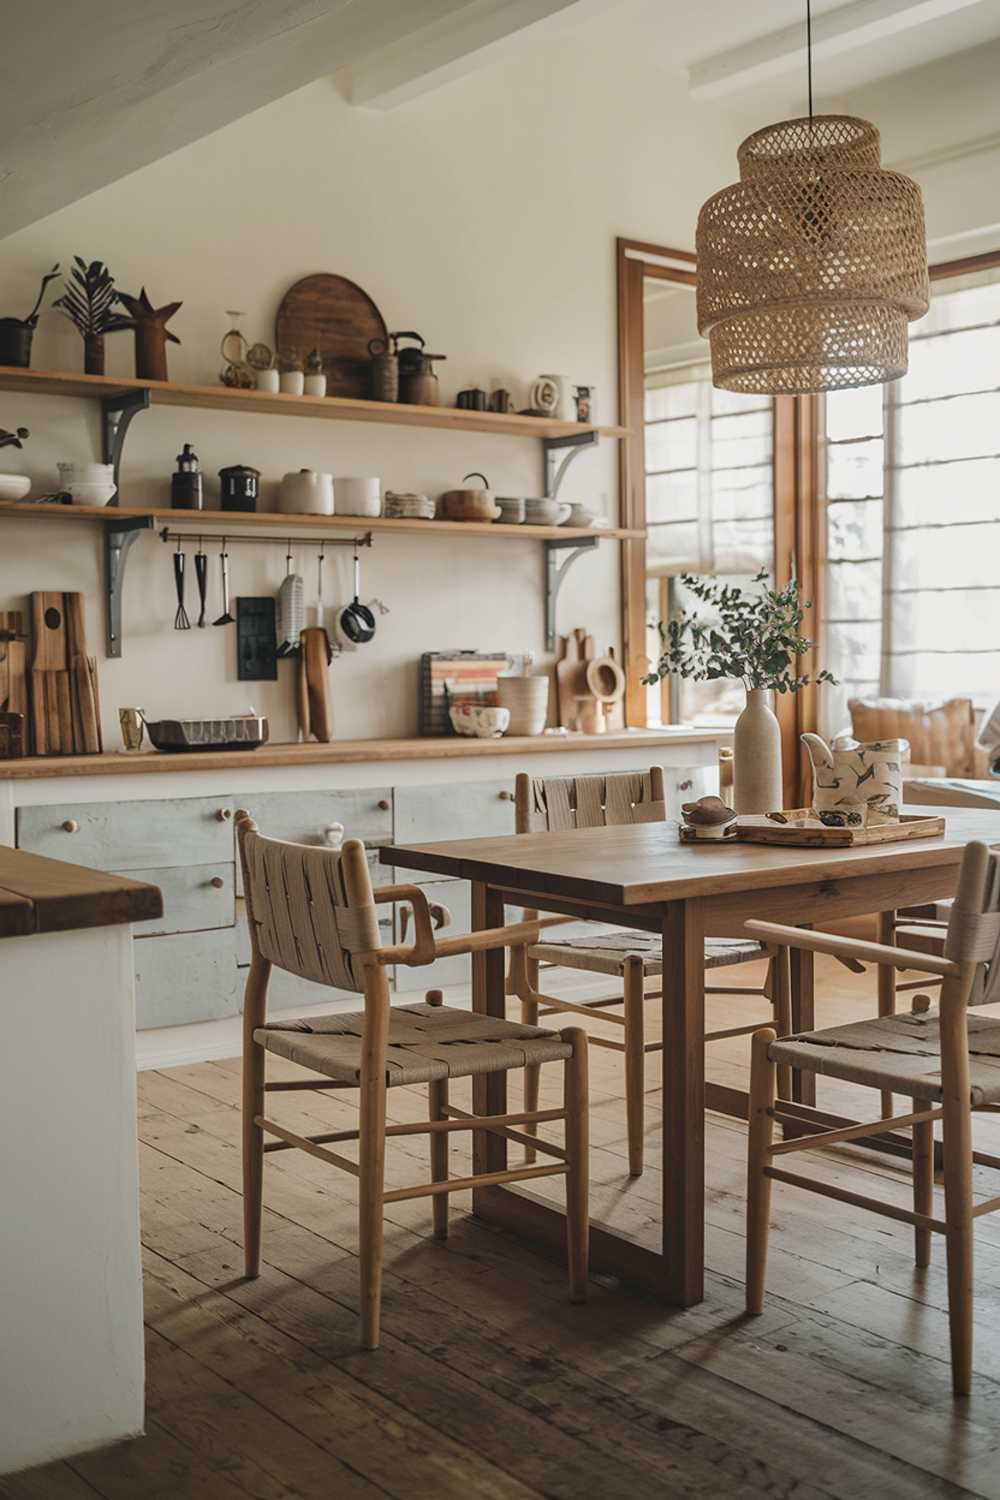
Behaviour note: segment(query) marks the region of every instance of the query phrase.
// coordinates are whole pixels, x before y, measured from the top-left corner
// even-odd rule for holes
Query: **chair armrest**
[[[409,961],[415,964],[426,964],[432,962],[437,955],[433,929],[447,925],[451,918],[446,908],[437,903],[430,903],[424,891],[419,886],[404,884],[377,888],[373,892],[373,900],[380,905],[389,902],[405,902],[412,912],[414,921],[414,941],[411,947],[404,949],[379,949],[379,957],[382,962]],[[413,955],[410,960],[386,957],[404,952]]]
[[[409,966],[418,967],[444,957],[457,956],[490,950],[529,945],[537,941],[540,929],[575,921],[573,917],[552,917],[487,929],[442,939],[435,939],[429,925],[429,910],[422,914],[419,904],[413,903],[416,926],[416,938],[412,947],[385,948],[378,951],[378,960],[383,963],[397,963]],[[426,923],[429,948],[421,943],[422,922]],[[423,907],[428,908],[426,897],[420,891]]]
[[[788,947],[821,953],[840,959],[847,958],[947,977],[961,974],[960,966],[955,962],[935,955],[803,929],[762,921],[749,921],[744,925],[747,933],[762,940]]]

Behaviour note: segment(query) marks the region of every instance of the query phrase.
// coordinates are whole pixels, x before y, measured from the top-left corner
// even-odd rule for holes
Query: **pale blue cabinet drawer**
[[[397,788],[395,792],[395,823],[394,842],[399,845],[433,843],[457,839],[513,834],[515,830],[514,774],[502,781],[465,782],[455,785],[436,785]],[[415,883],[431,882],[437,877],[418,871],[400,872],[397,878]]]
[[[242,975],[236,964],[235,928],[229,927],[219,930],[150,937],[133,944],[136,970],[136,1002],[137,1028],[142,1029],[217,1019],[239,1014],[242,1004]]]
[[[99,869],[129,872],[189,864],[223,863],[233,861],[232,803],[221,797],[130,802],[77,802],[60,805],[22,807],[17,810],[17,845],[24,850]]]
[[[159,868],[128,872],[130,878],[138,878],[158,887],[163,895],[163,913],[161,917],[134,924],[133,931],[137,938],[160,935],[200,931],[233,926],[235,919],[236,892],[234,863],[227,863]],[[126,873],[117,869],[111,873]]]

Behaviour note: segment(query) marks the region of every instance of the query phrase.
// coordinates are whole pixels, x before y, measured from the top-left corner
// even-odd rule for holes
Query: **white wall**
[[[30,303],[39,271],[74,254],[105,257],[125,290],[144,283],[155,301],[185,300],[173,324],[183,344],[169,347],[170,371],[177,379],[214,380],[226,307],[242,308],[248,335],[271,341],[276,307],[285,289],[302,274],[326,268],[356,279],[374,297],[391,327],[417,327],[449,360],[440,369],[447,400],[462,386],[503,377],[524,400],[524,382],[547,369],[597,384],[601,416],[615,418],[614,236],[616,232],[690,245],[700,182],[722,180],[731,160],[724,130],[705,115],[697,164],[676,148],[690,105],[665,90],[663,74],[621,58],[610,77],[599,52],[581,43],[539,46],[528,62],[492,68],[389,114],[350,108],[327,82],[313,85],[0,243],[0,302],[5,312]],[[364,564],[364,586],[392,607],[371,649],[332,668],[337,735],[397,735],[416,731],[416,659],[423,650],[457,647],[543,650],[542,553],[538,544],[380,537]],[[181,441],[192,440],[209,475],[235,460],[253,463],[266,475],[265,499],[284,470],[309,465],[346,473],[379,472],[388,486],[439,491],[479,468],[502,493],[539,493],[541,444],[476,436],[163,409],[138,416],[129,434],[123,480],[124,504],[163,503]],[[234,630],[174,633],[171,563],[161,544],[142,537],[128,562],[125,659],[101,665],[105,735],[117,744],[116,706],[137,703],[153,715],[222,713],[253,704],[270,715],[275,738],[293,735],[291,665],[277,685],[236,682]],[[97,531],[78,523],[5,523],[0,532],[0,609],[36,588],[86,590],[91,648],[101,644]],[[37,493],[54,484],[56,459],[97,456],[97,413],[83,403],[0,395],[0,426],[27,424],[34,434],[23,454],[4,452],[3,467],[31,473]],[[618,546],[607,543],[576,567],[561,598],[560,628],[587,624],[600,644],[619,642]],[[563,491],[617,512],[614,444],[580,457]],[[49,312],[38,327],[33,362],[37,368],[81,369],[81,344],[65,318]],[[235,592],[273,590],[284,574],[284,547],[232,549]],[[131,374],[131,335],[108,340],[109,373]]]
[[[139,1227],[132,941],[129,927],[114,927],[4,939],[0,944],[0,990],[9,1037],[17,1037],[18,1061],[5,1066],[0,1098],[0,1127],[7,1145],[0,1160],[0,1326],[3,1330],[3,1357],[0,1361],[0,1475],[140,1433],[143,1423],[143,1349]]]
[[[155,302],[185,301],[173,324],[183,344],[169,347],[170,370],[178,379],[214,380],[226,307],[244,308],[246,333],[270,341],[276,307],[285,289],[303,274],[326,268],[354,278],[370,291],[391,327],[416,327],[449,359],[441,368],[446,400],[463,386],[502,377],[524,398],[524,382],[545,369],[597,384],[600,416],[615,417],[615,234],[691,248],[698,206],[706,194],[735,177],[735,145],[758,118],[743,99],[729,112],[688,100],[682,74],[655,67],[585,28],[573,41],[539,43],[527,58],[485,70],[389,113],[350,108],[327,81],[313,85],[0,242],[0,312],[30,307],[39,274],[57,258],[104,256],[125,290],[145,284]],[[462,647],[544,650],[540,546],[426,538],[381,538],[365,564],[365,587],[392,608],[371,648],[332,667],[338,736],[399,735],[415,731],[417,659],[422,650]],[[309,465],[346,473],[378,472],[388,486],[441,491],[471,469],[482,469],[501,492],[538,492],[541,444],[476,436],[163,409],[138,416],[125,449],[124,504],[163,503],[180,443],[192,440],[209,475],[237,460],[264,471],[264,505],[284,470]],[[277,685],[238,683],[233,629],[174,634],[171,564],[161,544],[143,537],[132,552],[126,588],[126,654],[120,663],[101,663],[105,736],[117,744],[116,707],[136,702],[153,715],[225,713],[253,705],[271,715],[275,738],[293,736],[291,665]],[[15,605],[33,588],[81,589],[87,593],[91,648],[102,644],[97,532],[79,523],[4,523],[0,531],[0,609]],[[38,492],[54,485],[56,459],[97,456],[97,412],[85,404],[0,394],[0,426],[29,425],[34,436],[23,454],[5,450],[2,467],[30,472]],[[602,645],[619,641],[618,547],[607,543],[576,567],[561,598],[560,629],[586,624]],[[993,210],[968,160],[924,173],[934,235],[963,232]],[[617,511],[614,444],[579,457],[564,492]],[[47,313],[36,334],[35,367],[80,369],[83,355],[75,331],[60,314]],[[235,592],[273,590],[284,572],[283,547],[232,549]],[[905,113],[926,114],[929,89],[910,92],[897,79],[887,95],[887,158],[898,159],[906,140]],[[109,340],[109,373],[131,374],[132,340],[126,333]],[[863,102],[878,120],[878,97]]]

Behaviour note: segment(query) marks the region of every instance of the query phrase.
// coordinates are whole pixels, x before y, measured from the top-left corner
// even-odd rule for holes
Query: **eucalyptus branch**
[[[708,620],[694,611],[682,611],[677,617],[656,623],[662,650],[655,670],[642,680],[649,686],[672,674],[697,680],[739,679],[747,689],[761,688],[794,693],[811,683],[836,683],[836,679],[826,669],[813,676],[797,671],[798,661],[812,649],[812,641],[801,634],[801,624],[811,601],[802,602],[797,577],[793,576],[781,590],[763,586],[753,593],[697,576],[684,575],[681,581],[692,594],[710,609],[714,618]],[[766,586],[769,573],[761,569],[752,582]]]

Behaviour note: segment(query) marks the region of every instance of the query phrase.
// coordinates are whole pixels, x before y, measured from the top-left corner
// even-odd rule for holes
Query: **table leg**
[[[704,1299],[704,1090],[705,1058],[704,1035],[704,917],[700,901],[678,901],[666,905],[663,921],[663,1132],[662,1151],[664,1294],[668,1301],[686,1307]]]
[[[473,955],[473,1009],[479,1013],[502,1018],[506,1011],[505,977],[506,950],[501,948]],[[507,1075],[503,1072],[473,1076],[473,1111],[478,1114],[502,1114],[506,1113]],[[498,894],[485,884],[474,881],[471,893],[472,930],[504,925],[504,902]],[[478,1173],[504,1170],[507,1165],[507,1141],[495,1133],[480,1130],[473,1132],[474,1171]],[[474,1191],[473,1208],[477,1196]]]
[[[814,975],[815,971],[814,953],[802,950],[790,949],[792,1028],[795,1033],[815,1029]],[[792,1098],[798,1102],[812,1106],[816,1105],[816,1075],[812,1072],[792,1069]]]

